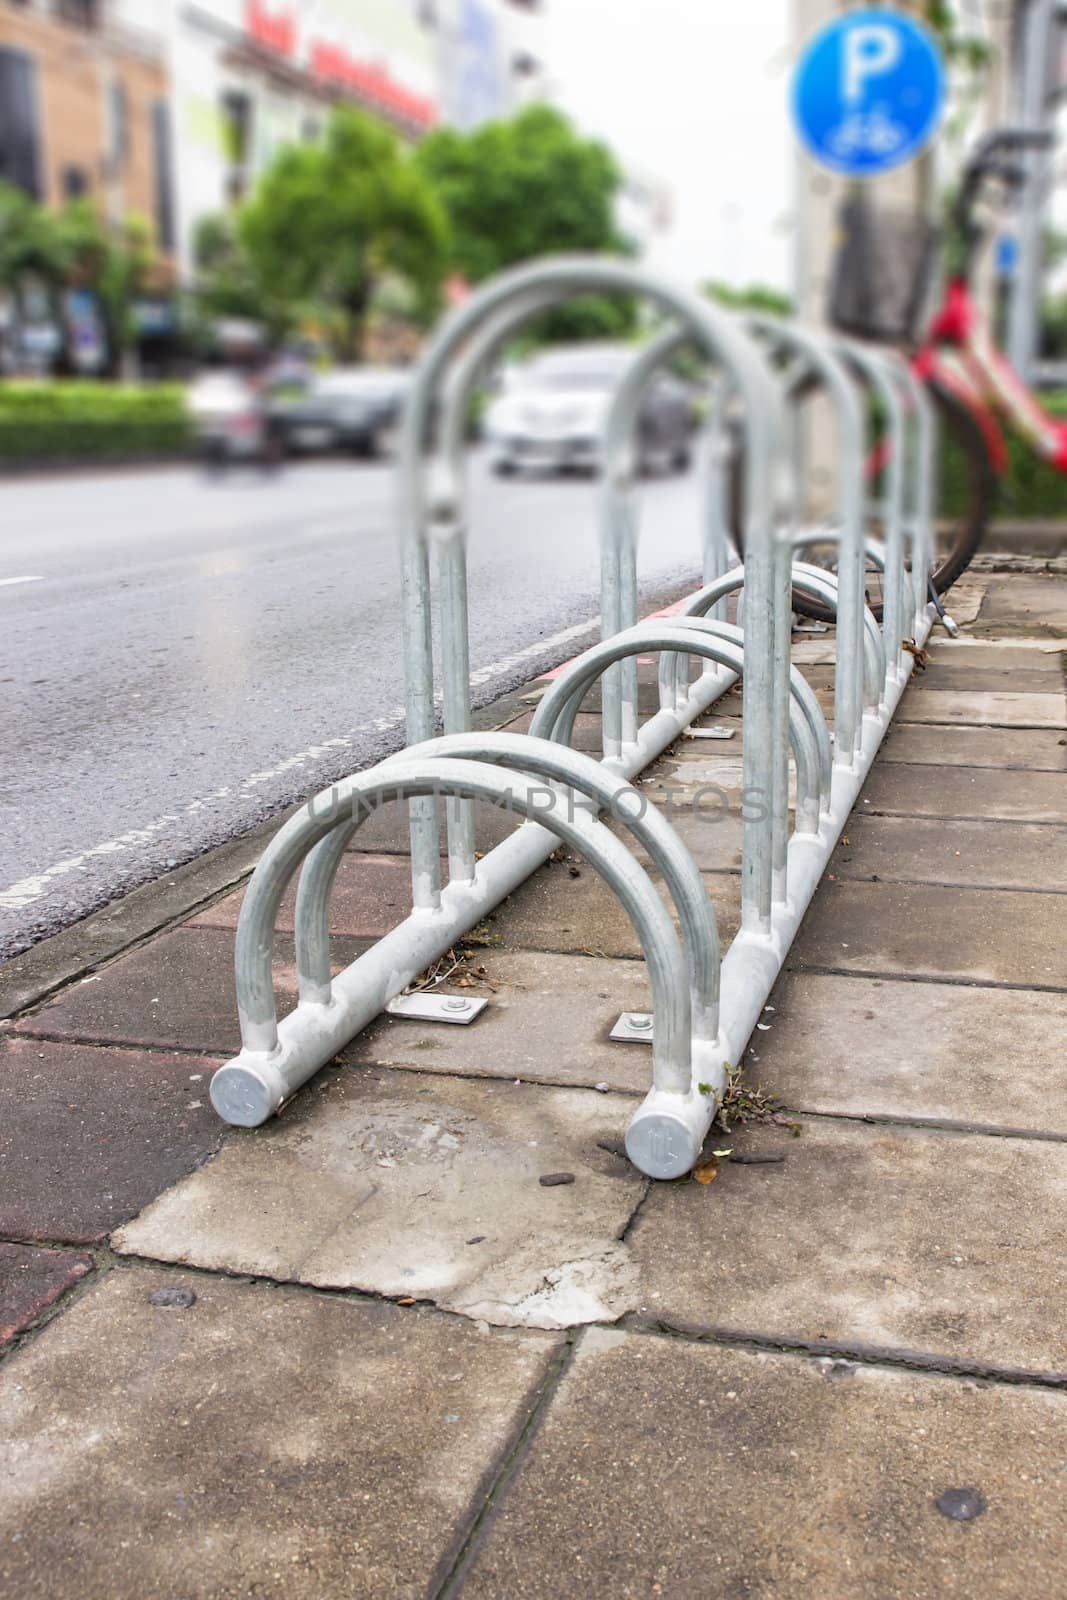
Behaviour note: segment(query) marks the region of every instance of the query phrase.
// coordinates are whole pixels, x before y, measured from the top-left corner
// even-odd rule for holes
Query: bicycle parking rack
[[[630,1121],[625,1146],[636,1166],[654,1178],[678,1177],[692,1166],[856,796],[913,666],[902,640],[924,641],[933,617],[924,599],[930,551],[932,418],[902,363],[762,318],[743,322],[638,266],[602,258],[559,258],[500,274],[445,320],[422,358],[405,413],[397,472],[408,749],[318,795],[278,832],[253,875],[238,924],[235,967],[243,1049],[212,1078],[212,1102],[227,1122],[254,1127],[276,1112],[314,1072],[544,861],[562,840],[587,858],[622,903],[638,934],[653,991],[652,1088]],[[565,667],[542,697],[527,735],[471,731],[462,435],[471,392],[494,353],[525,321],[552,303],[588,292],[640,294],[673,320],[639,352],[615,394],[605,432],[601,536],[602,640]],[[684,343],[697,347],[741,401],[744,410],[745,564],[730,568],[721,461],[713,452],[705,483],[701,587],[682,615],[638,621],[631,446],[644,387]],[[706,884],[681,839],[629,782],[740,677],[743,697],[742,783],[765,803],[742,813],[741,928],[723,957]],[[372,808],[387,801],[409,802],[414,906],[409,917],[335,977],[331,972],[328,902],[342,854]],[[845,464],[834,539],[840,549],[836,574],[793,559],[812,536],[794,525],[786,411],[797,372],[814,375],[831,397]],[[863,573],[873,548],[865,538],[864,431],[859,382],[872,386],[884,407],[895,465],[884,488],[886,611],[881,629],[863,603]],[[806,679],[789,662],[792,586],[815,595],[837,610],[834,738]],[[299,997],[294,1011],[277,1021],[271,970],[275,918],[287,885],[299,870],[295,926]],[[473,801],[509,807],[524,823],[480,860],[474,851]],[[577,709],[596,682],[602,683],[604,760],[570,749]],[[637,656],[659,654],[659,709],[641,726],[637,700]],[[674,904],[680,937],[636,855],[600,819],[616,818],[662,876]],[[430,558],[439,596],[442,735],[436,738]],[[441,888],[437,800],[446,797],[449,883]],[[735,590],[743,593],[743,627],[723,620],[724,600]],[[796,802],[790,831],[789,752],[796,766]],[[680,666],[692,658],[701,664],[694,683]],[[771,362],[784,356],[793,363],[783,376]]]

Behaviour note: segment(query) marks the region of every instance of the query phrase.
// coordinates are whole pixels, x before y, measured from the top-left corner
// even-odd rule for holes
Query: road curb
[[[291,804],[246,832],[143,885],[0,965],[0,1023],[14,1019],[65,987],[181,922],[236,888],[250,876],[266,843],[300,806]],[[472,719],[475,729],[501,727],[529,709],[529,697],[540,680],[531,679],[476,711]]]

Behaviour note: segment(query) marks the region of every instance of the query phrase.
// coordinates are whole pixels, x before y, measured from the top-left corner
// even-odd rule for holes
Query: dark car
[[[290,454],[323,453],[340,450],[371,457],[389,456],[394,449],[399,418],[410,383],[409,374],[393,369],[361,367],[335,370],[310,377],[302,394],[273,401],[271,412]]]
[[[492,467],[498,474],[512,474],[524,469],[598,471],[601,466],[602,436],[613,393],[639,352],[639,346],[615,344],[586,344],[550,349],[512,369],[504,391],[488,407],[485,425]],[[693,408],[689,389],[669,373],[658,373],[647,386],[639,416],[636,462],[639,470],[685,470],[690,463]]]

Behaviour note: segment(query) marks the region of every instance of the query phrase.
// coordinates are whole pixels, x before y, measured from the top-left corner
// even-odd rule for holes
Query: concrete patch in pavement
[[[876,764],[866,783],[858,809],[862,815],[873,814],[947,818],[982,818],[1037,822],[1067,822],[1067,784],[1062,773],[1029,771],[1024,774],[992,768],[889,764]]]
[[[0,1480],[0,1587],[8,1596],[93,1595],[115,1600],[261,1594],[304,1600],[351,1593],[414,1600],[439,1586],[468,1530],[470,1509],[486,1472],[523,1424],[557,1345],[548,1334],[492,1333],[423,1312],[150,1269],[116,1269],[11,1361],[0,1407],[7,1470]],[[177,1284],[193,1289],[196,1301],[188,1308],[153,1304],[152,1294]]]
[[[627,1247],[618,1240],[647,1184],[639,1172],[597,1142],[621,1137],[633,1108],[633,1099],[573,1090],[349,1069],[318,1077],[276,1122],[231,1137],[216,1160],[167,1192],[113,1237],[117,1250],[212,1269],[432,1301],[440,1307],[498,1325],[555,1328],[618,1317],[635,1303],[636,1285]],[[573,1174],[574,1182],[543,1188],[539,1177],[560,1172]]]
[[[1014,574],[991,579],[974,631],[976,635],[990,634],[999,637],[1011,637],[1014,633],[1026,636],[1042,636],[1061,641],[1067,638],[1067,585],[1062,576]]]
[[[998,888],[1067,892],[1067,829],[1063,825],[985,820],[945,820],[913,817],[869,817],[861,814],[850,819],[834,852],[828,870],[842,879],[869,879],[875,875],[883,881],[914,881]]]
[[[1067,988],[1067,895],[894,883],[822,881],[786,963],[794,969],[817,968],[881,975],[954,979],[970,983],[1009,984],[1025,987]]]
[[[998,989],[817,974],[791,974],[777,986],[769,1030],[758,1035],[759,1066],[749,1066],[749,1077],[794,1109],[840,1115],[942,1119],[1056,1135],[1067,1140],[1067,1075],[1063,1073],[1064,1039],[1067,1035],[1067,995],[1036,991]]]
[[[96,1241],[216,1150],[224,1131],[207,1098],[208,1081],[216,1063],[188,1054],[112,1049],[8,1036],[0,1046],[0,1233],[18,1238],[80,1242]]]
[[[490,1004],[471,1027],[459,1028],[382,1016],[373,1022],[341,1053],[346,1062],[404,1068],[425,1072],[491,1077],[590,1088],[603,1081],[615,1090],[643,1095],[651,1084],[651,1053],[647,1047],[609,1041],[607,1035],[622,1010],[650,1010],[651,1002],[645,966],[639,962],[621,962],[580,956],[509,950],[487,952],[474,963],[485,966],[487,986],[457,992],[486,996]]]
[[[1062,1581],[1061,1531],[1067,1497],[1062,1468],[1067,1399],[1037,1390],[984,1388],[947,1378],[692,1344],[605,1328],[586,1331],[523,1464],[473,1556],[462,1589],[465,1600],[586,1600],[589,1595],[721,1597],[725,1600],[932,1600],[1017,1600],[1022,1593],[1053,1595]],[[971,1523],[952,1522],[938,1511],[935,1500],[949,1487],[974,1485],[989,1510]]]
[[[785,1344],[808,1340],[919,1351],[960,1361],[1067,1375],[1067,1331],[1061,1311],[1067,1292],[1067,1145],[900,1126],[869,1127],[835,1120],[804,1119],[797,1139],[781,1128],[736,1129],[723,1143],[739,1154],[780,1154],[781,1164],[740,1165],[724,1160],[715,1184],[653,1185],[628,1241],[641,1273],[640,1311],[678,1324],[752,1331]]]
[[[52,1304],[92,1269],[92,1258],[85,1253],[0,1242],[0,1347],[31,1325]]]

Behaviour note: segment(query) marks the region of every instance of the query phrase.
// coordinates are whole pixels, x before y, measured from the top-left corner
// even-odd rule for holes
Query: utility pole
[[[1027,181],[1020,198],[1017,265],[1011,284],[1008,313],[1007,348],[1014,367],[1028,381],[1039,353],[1039,332],[1043,266],[1043,233],[1053,174],[1052,152],[1030,151],[1020,157],[1027,170]],[[1020,20],[1021,53],[1017,123],[1026,129],[1045,130],[1051,126],[1050,65],[1058,69],[1058,45],[1065,12],[1063,0],[1024,0]]]

